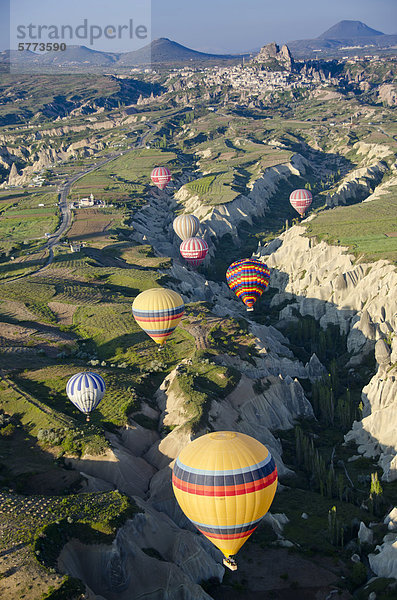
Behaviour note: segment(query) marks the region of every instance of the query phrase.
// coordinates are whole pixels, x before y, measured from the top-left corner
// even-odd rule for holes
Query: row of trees
[[[329,325],[327,329],[323,330],[315,319],[310,316],[303,317],[298,313],[299,320],[295,322],[291,322],[286,329],[286,335],[291,342],[298,346],[303,346],[308,353],[315,353],[321,362],[332,361],[333,357],[338,356],[346,352],[346,334],[341,334],[338,325]],[[335,372],[337,366],[335,363]]]
[[[371,480],[369,493],[366,497],[364,491],[355,489],[350,479],[349,480],[341,473],[337,473],[335,470],[332,457],[328,466],[324,458],[314,444],[314,440],[303,432],[301,427],[295,426],[295,454],[297,466],[308,474],[310,487],[320,493],[323,497],[334,498],[338,499],[339,501],[359,503],[364,502],[373,515],[381,516],[384,513],[387,502],[383,494],[383,489],[378,477],[378,472],[371,473]],[[333,524],[332,531],[336,531]]]
[[[337,398],[334,389],[338,389],[339,385],[337,370],[333,373],[330,373],[328,377],[313,383],[311,401],[313,408],[316,417],[322,425],[327,426],[339,425],[345,431],[350,429],[352,422],[359,417],[359,410],[352,398],[350,388],[346,388],[344,392]]]
[[[352,496],[352,491],[346,484],[345,477],[341,474],[336,475],[332,461],[328,468],[324,459],[314,445],[313,439],[308,437],[299,426],[295,426],[295,442],[296,460],[297,466],[301,468],[310,475],[310,485],[324,497],[337,498],[341,501],[349,501]]]

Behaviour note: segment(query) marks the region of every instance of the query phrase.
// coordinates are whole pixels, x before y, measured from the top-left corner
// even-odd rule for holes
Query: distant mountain
[[[146,46],[138,50],[124,53],[112,53],[93,50],[84,46],[69,45],[65,51],[42,53],[11,51],[12,60],[27,68],[36,68],[40,66],[54,68],[58,73],[58,67],[67,67],[75,71],[80,71],[87,67],[104,67],[114,70],[137,66],[154,65],[170,66],[197,65],[209,62],[219,64],[242,60],[243,55],[219,55],[195,51],[167,38],[161,38],[155,40]],[[10,50],[0,54],[0,64],[8,61]]]
[[[147,65],[170,64],[175,63],[179,64],[195,62],[218,61],[229,61],[243,58],[239,55],[221,55],[199,52],[184,46],[167,38],[160,38],[153,41],[143,48],[136,51],[121,54],[117,64],[124,66],[133,66],[147,64]]]
[[[382,50],[393,54],[397,54],[396,48],[397,42],[397,35],[388,35],[369,27],[360,21],[344,20],[338,23],[314,39],[296,40],[288,42],[288,46],[294,57],[299,58],[311,58],[315,57],[320,58],[327,56],[335,56],[335,57],[352,54],[364,54],[368,55],[375,54]]]
[[[39,63],[44,65],[57,64],[86,64],[98,66],[102,66],[110,65],[116,62],[119,56],[119,54],[110,53],[93,50],[84,46],[72,45],[67,47],[65,51],[54,52],[50,52],[40,55],[36,55]]]
[[[351,38],[384,35],[383,33],[369,27],[360,21],[342,20],[332,27],[320,35],[317,39],[328,39],[339,40]]]

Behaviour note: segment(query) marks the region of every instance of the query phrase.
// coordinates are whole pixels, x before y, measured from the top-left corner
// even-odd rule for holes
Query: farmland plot
[[[119,219],[119,215],[115,213],[105,213],[101,210],[93,209],[83,209],[75,211],[74,221],[72,226],[68,233],[68,239],[71,241],[78,241],[101,240],[108,239],[109,234],[109,230],[114,222]]]

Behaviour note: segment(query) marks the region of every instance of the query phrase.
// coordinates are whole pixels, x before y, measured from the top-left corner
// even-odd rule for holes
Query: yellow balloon
[[[277,485],[277,468],[271,455],[265,446],[250,436],[236,432],[225,431],[210,433],[198,438],[185,447],[176,460],[173,470],[172,482],[175,495],[182,510],[192,523],[227,557],[235,555],[253,532],[269,509],[274,497]]]
[[[133,316],[140,327],[158,344],[163,345],[176,328],[183,316],[184,312],[184,303],[180,295],[175,292],[175,291],[163,288],[153,288],[140,293],[135,299],[132,306]]]

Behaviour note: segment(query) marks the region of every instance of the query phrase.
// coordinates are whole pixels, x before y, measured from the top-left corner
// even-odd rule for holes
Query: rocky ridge
[[[302,176],[306,173],[309,163],[301,154],[294,154],[289,163],[282,164],[269,168],[252,184],[250,192],[246,195],[240,195],[229,203],[212,206],[203,204],[199,196],[182,186],[175,195],[175,199],[183,205],[185,212],[193,214],[199,218],[203,226],[210,236],[220,238],[227,233],[238,237],[238,226],[242,219],[252,224],[252,218],[263,216],[268,209],[268,200],[276,193],[279,183],[287,180],[291,175]]]
[[[314,316],[325,329],[329,323],[338,325],[341,331],[347,334],[347,346],[352,355],[350,366],[358,365],[364,355],[377,349],[375,356],[378,363],[378,370],[361,394],[364,407],[362,420],[353,424],[353,429],[346,437],[346,441],[354,440],[358,445],[359,452],[367,456],[380,455],[380,464],[384,470],[383,480],[390,481],[397,479],[397,447],[395,411],[397,398],[397,384],[395,362],[397,355],[396,345],[397,313],[395,291],[397,284],[397,274],[394,266],[386,261],[356,264],[353,256],[348,254],[348,248],[330,246],[323,242],[318,243],[305,236],[305,228],[296,225],[264,248],[259,248],[256,256],[264,260],[272,270],[272,285],[280,290],[271,301],[275,307],[286,300],[292,302],[280,311],[280,317],[292,320],[295,309],[301,314]],[[393,350],[389,352],[385,340],[391,340]]]

